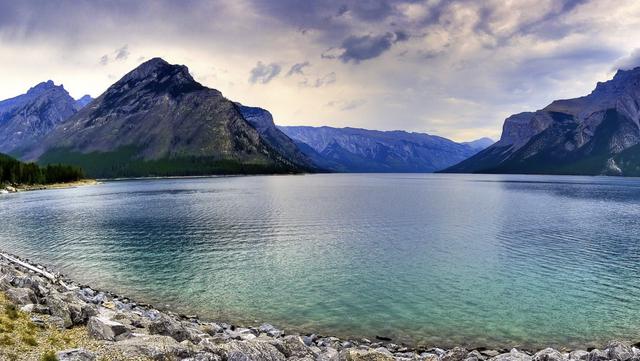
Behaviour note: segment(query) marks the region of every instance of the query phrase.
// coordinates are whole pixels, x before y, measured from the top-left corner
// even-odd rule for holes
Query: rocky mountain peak
[[[49,81],[42,82],[36,85],[28,90],[27,94],[35,96],[40,94],[51,89],[56,88],[56,86],[52,80],[47,80]],[[64,88],[61,84],[60,88]]]
[[[89,95],[87,94],[77,99],[75,104],[76,104],[77,109],[80,109],[84,107],[92,101],[93,101],[93,98]]]
[[[598,82],[595,89],[589,96],[600,96],[613,95],[617,96],[626,93],[630,90],[637,91],[640,87],[640,66],[629,70],[619,69],[611,80],[604,82]]]
[[[60,123],[69,118],[76,112],[75,101],[61,85],[57,86],[50,80],[38,84],[30,89],[24,94],[0,102],[0,152],[9,153],[28,147],[36,143]]]
[[[182,83],[197,83],[190,74],[188,68],[184,65],[178,65],[170,64],[161,58],[157,57],[149,60],[143,63],[127,74],[116,84],[143,81],[151,81],[166,82],[169,80],[176,81]]]

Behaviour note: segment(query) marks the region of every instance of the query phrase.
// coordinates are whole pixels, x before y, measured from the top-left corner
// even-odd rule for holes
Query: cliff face
[[[62,86],[56,86],[51,80],[39,84],[32,88],[25,94],[9,99],[0,102],[0,152],[13,154],[34,145],[55,128],[59,124],[76,113],[78,109],[76,102]]]
[[[299,149],[298,145],[278,128],[275,124],[272,116],[270,112],[262,108],[245,106],[238,104],[240,112],[247,121],[256,129],[263,139],[267,143],[281,154],[286,157],[299,167],[311,170],[322,170],[321,166],[314,163],[312,159]]]
[[[638,150],[635,146],[640,143],[640,67],[630,70],[619,70],[610,81],[599,83],[589,95],[573,99],[555,101],[541,110],[513,115],[505,120],[501,139],[492,146],[472,157],[446,170],[450,172],[489,173],[522,173],[635,175],[640,174],[640,164],[636,161]]]
[[[164,175],[188,175],[226,173],[290,172],[299,170],[298,166],[263,140],[257,130],[244,119],[236,104],[223,97],[219,91],[205,87],[194,80],[185,66],[170,64],[157,57],[144,63],[126,75],[76,114],[61,124],[39,144],[26,152],[24,157],[44,163],[61,162],[83,166],[89,175],[98,177]]]
[[[346,172],[431,172],[443,169],[471,156],[481,148],[483,144],[463,144],[454,142],[445,138],[419,133],[410,133],[402,131],[379,131],[363,129],[349,128],[314,127],[287,127],[279,128],[297,142],[300,148],[321,167],[335,171]]]

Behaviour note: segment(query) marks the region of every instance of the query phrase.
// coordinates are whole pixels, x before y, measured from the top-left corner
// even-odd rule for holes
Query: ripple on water
[[[392,335],[396,340],[432,345],[462,345],[587,346],[613,338],[635,340],[640,334],[640,290],[636,284],[640,274],[639,213],[640,181],[635,179],[580,177],[472,175],[332,175],[180,179],[108,182],[102,185],[66,190],[23,193],[1,198],[0,248],[52,265],[80,281],[157,304],[235,322],[267,321],[289,329],[347,336]]]

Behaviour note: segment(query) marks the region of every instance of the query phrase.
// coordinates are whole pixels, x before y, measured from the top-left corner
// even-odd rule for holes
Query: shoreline
[[[201,319],[196,315],[182,315],[144,303],[138,303],[129,298],[81,284],[43,266],[10,254],[0,251],[0,291],[19,308],[34,319],[62,330],[86,327],[86,332],[97,346],[99,357],[102,347],[114,351],[116,356],[107,359],[119,360],[120,353],[125,359],[239,361],[243,360],[348,361],[536,361],[606,361],[640,361],[640,350],[633,345],[615,341],[610,342],[602,349],[570,350],[546,348],[541,350],[488,348],[482,347],[471,349],[456,347],[448,349],[397,344],[383,336],[373,340],[362,338],[342,339],[338,337],[299,333],[289,333],[268,324],[245,327]]]
[[[84,179],[79,181],[63,183],[41,184],[26,185],[8,186],[5,188],[0,188],[0,190],[5,190],[9,193],[14,193],[32,191],[42,190],[61,189],[66,189],[101,184],[101,182],[97,180],[91,179]]]

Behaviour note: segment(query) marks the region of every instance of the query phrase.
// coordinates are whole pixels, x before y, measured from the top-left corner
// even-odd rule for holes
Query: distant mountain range
[[[640,176],[640,67],[630,70],[619,70],[611,80],[598,84],[589,95],[573,99],[555,101],[546,107],[535,112],[526,112],[513,115],[505,120],[501,140],[476,155],[449,168],[444,172],[487,173],[524,173],[547,174],[612,175]]]
[[[63,87],[50,81],[39,84],[23,95],[0,102],[0,153],[7,153],[26,161],[36,161],[41,164],[62,163],[80,166],[92,177],[113,177],[191,175],[242,173],[287,173],[329,171],[346,172],[431,172],[448,167],[472,155],[492,143],[488,138],[462,144],[433,135],[395,131],[388,132],[349,128],[277,127],[270,112],[262,108],[245,106],[228,100],[217,90],[208,88],[195,81],[184,65],[172,65],[157,57],[142,64],[112,85],[95,100],[87,95],[74,100]]]
[[[21,148],[27,148],[33,146],[58,125],[79,111],[86,103],[89,98],[86,96],[76,101],[69,94],[62,85],[57,86],[51,81],[47,81],[33,87],[25,94],[9,99],[0,102],[0,153],[12,153]]]
[[[459,162],[473,155],[485,147],[493,143],[490,139],[485,138],[469,143],[457,143],[448,139],[423,133],[411,133],[403,131],[382,131],[352,128],[312,127],[306,126],[281,126],[280,129],[297,143],[301,151],[321,167],[332,171],[343,172],[432,172],[443,169]]]

